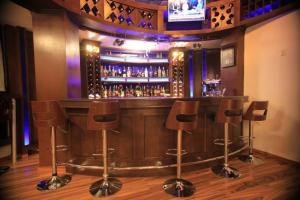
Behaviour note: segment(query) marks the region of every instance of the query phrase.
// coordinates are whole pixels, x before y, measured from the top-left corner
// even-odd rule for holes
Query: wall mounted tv
[[[205,20],[205,12],[206,0],[168,0],[168,22],[196,21],[200,21]]]

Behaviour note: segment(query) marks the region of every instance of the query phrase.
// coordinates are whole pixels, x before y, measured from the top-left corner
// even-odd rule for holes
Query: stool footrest
[[[110,131],[116,133],[120,133],[120,131],[114,130],[112,129],[108,131]]]
[[[107,149],[108,153],[109,154],[113,154],[115,150],[114,148],[109,148]],[[103,156],[103,153],[93,153],[92,156]]]
[[[177,149],[168,149],[166,153],[166,155],[177,156]],[[182,156],[186,155],[188,152],[187,151],[183,149],[182,151],[181,149]]]
[[[224,139],[216,139],[212,142],[216,145],[224,146]],[[232,141],[228,140],[228,145],[232,144]]]
[[[57,145],[56,148],[57,153],[58,152],[63,151],[67,151],[68,150],[68,146],[66,145]]]

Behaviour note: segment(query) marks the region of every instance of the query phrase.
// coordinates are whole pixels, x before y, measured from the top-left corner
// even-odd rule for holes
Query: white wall
[[[269,112],[267,117],[267,121],[254,123],[254,134],[256,138],[254,142],[254,148],[280,156],[295,161],[300,162],[300,72],[300,9],[295,10],[295,11],[288,13],[254,26],[247,29],[245,35],[245,49],[244,72],[244,94],[250,96],[250,100],[269,100]],[[248,134],[248,128],[246,122],[244,133]]]

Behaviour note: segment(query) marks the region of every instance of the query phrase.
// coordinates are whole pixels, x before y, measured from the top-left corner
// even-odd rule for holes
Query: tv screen
[[[190,21],[201,21],[205,19],[205,4],[206,0],[168,0],[168,22]]]

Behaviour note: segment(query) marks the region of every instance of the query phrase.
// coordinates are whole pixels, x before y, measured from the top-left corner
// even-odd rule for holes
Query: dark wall
[[[32,32],[20,27],[16,27],[8,25],[2,26],[3,36],[3,45],[5,60],[5,64],[7,71],[7,78],[8,88],[7,95],[11,97],[16,99],[17,113],[17,143],[19,148],[18,151],[20,153],[25,149],[22,149],[24,142],[24,132],[30,134],[32,128],[32,124],[30,108],[30,101],[36,99],[35,86],[35,76],[34,61],[33,40],[33,36]],[[32,144],[36,143],[38,138],[32,133],[28,139],[30,140],[25,140],[28,145],[28,142]]]
[[[226,88],[225,96],[238,95],[243,95],[244,81],[244,29],[240,28],[242,29],[236,29],[229,35],[223,38],[221,45],[222,48],[225,48],[233,46],[235,49],[235,65],[231,67],[221,68],[221,73],[222,87]]]

